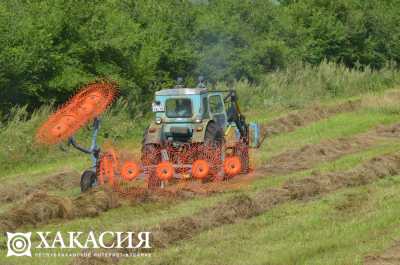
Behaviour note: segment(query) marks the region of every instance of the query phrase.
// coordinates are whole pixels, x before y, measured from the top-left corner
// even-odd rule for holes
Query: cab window
[[[190,99],[186,98],[172,98],[166,100],[166,116],[170,118],[189,118],[193,116],[192,109],[192,103]]]
[[[211,113],[215,114],[216,113],[222,113],[224,112],[222,99],[221,96],[217,95],[214,95],[209,97],[209,104]]]

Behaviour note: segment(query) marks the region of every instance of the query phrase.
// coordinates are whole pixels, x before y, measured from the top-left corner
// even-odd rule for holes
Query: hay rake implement
[[[54,113],[49,118],[38,130],[36,136],[37,141],[42,144],[56,144],[66,141],[76,149],[91,156],[93,163],[91,167],[83,172],[81,179],[81,188],[83,192],[97,185],[106,185],[123,194],[128,194],[133,192],[144,183],[150,188],[162,188],[171,183],[189,180],[196,180],[202,182],[227,180],[241,173],[247,173],[249,169],[249,147],[259,147],[259,127],[256,123],[247,124],[245,118],[240,111],[235,90],[219,91],[208,90],[202,82],[195,88],[185,88],[180,85],[172,89],[165,89],[156,92],[152,108],[155,115],[154,120],[145,131],[141,153],[119,151],[115,148],[100,148],[97,143],[97,137],[100,127],[100,116],[112,103],[118,94],[115,84],[107,82],[100,82],[87,85]],[[78,144],[74,137],[78,130],[92,122],[92,137],[90,147],[86,148]]]

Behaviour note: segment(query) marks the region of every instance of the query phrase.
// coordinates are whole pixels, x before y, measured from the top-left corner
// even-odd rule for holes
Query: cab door
[[[211,118],[220,126],[218,127],[224,128],[227,124],[227,118],[223,99],[221,94],[210,94],[208,97],[209,109],[211,116]]]

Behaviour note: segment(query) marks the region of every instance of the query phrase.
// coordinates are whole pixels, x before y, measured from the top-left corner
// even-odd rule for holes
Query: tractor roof
[[[164,89],[156,92],[156,96],[170,96],[189,95],[193,95],[206,93],[208,92],[207,88],[176,88],[172,89]]]

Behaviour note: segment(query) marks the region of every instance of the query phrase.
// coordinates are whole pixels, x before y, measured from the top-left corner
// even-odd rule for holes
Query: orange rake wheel
[[[109,104],[111,104],[117,92],[115,85],[111,83],[102,82],[98,83],[94,83],[88,85],[79,92],[70,100],[71,104],[75,104],[76,107],[75,112],[83,119],[90,120],[98,116],[105,111]]]
[[[237,156],[232,156],[225,158],[224,165],[224,173],[230,177],[232,177],[240,173],[241,171],[241,161],[239,157]]]
[[[117,93],[117,90],[115,85],[111,83],[99,82],[101,83],[94,83],[86,86],[53,114],[49,118],[38,130],[36,135],[36,139],[39,143],[46,144],[56,144],[72,136],[82,127],[105,111],[107,107],[111,104]]]
[[[118,164],[118,160],[116,152],[112,149],[111,149],[106,152],[102,154],[99,162],[99,184],[102,185],[106,183],[106,182],[111,186],[113,187],[114,185],[116,172],[116,168]]]
[[[55,144],[70,137],[82,126],[77,116],[70,112],[59,112],[50,117],[45,124],[42,125],[37,132],[36,137],[38,142],[46,144]]]
[[[156,175],[159,179],[163,181],[167,181],[171,179],[173,176],[175,172],[175,171],[171,163],[167,161],[165,161],[160,163],[159,163],[156,168]]]
[[[134,162],[130,161],[126,161],[123,165],[121,171],[121,175],[123,179],[127,181],[131,181],[137,177],[140,174],[141,170],[138,164]]]
[[[106,181],[106,179],[110,186],[113,186],[114,182],[115,173],[114,166],[114,161],[109,158],[110,157],[104,156],[100,161],[100,165],[99,184],[101,185],[105,184]]]
[[[206,178],[209,174],[210,170],[210,167],[207,161],[205,160],[197,160],[193,163],[192,168],[192,174],[194,178],[198,179],[202,179]]]

